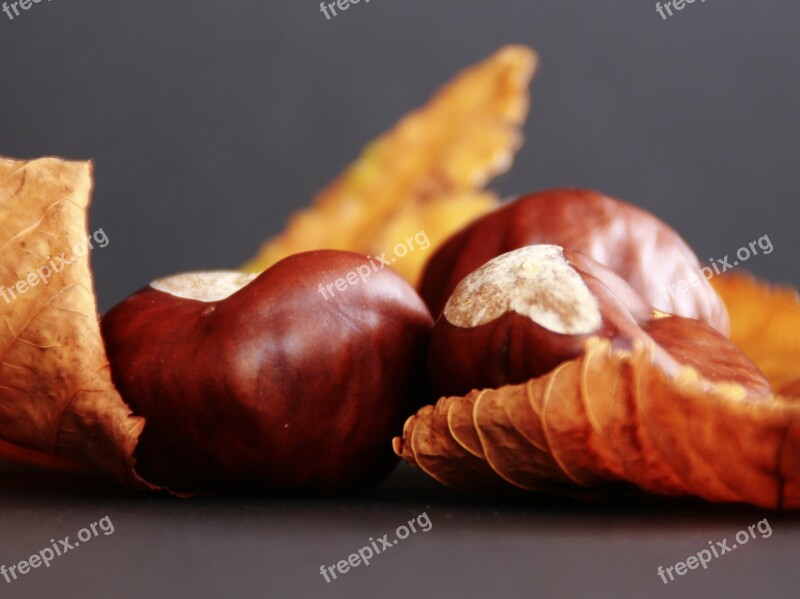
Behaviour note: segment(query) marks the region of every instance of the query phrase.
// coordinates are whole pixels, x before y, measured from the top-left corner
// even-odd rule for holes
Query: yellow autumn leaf
[[[497,197],[483,189],[490,179],[508,169],[522,140],[520,128],[527,115],[529,104],[528,87],[538,59],[531,49],[521,46],[507,46],[480,63],[466,70],[445,86],[422,108],[407,115],[390,131],[367,146],[360,158],[316,197],[311,207],[294,215],[283,233],[266,243],[255,257],[242,268],[257,273],[290,254],[313,249],[343,249],[371,255],[392,254],[394,248],[423,231],[424,246],[408,242],[415,249],[391,265],[411,282],[416,283],[424,263],[438,245],[452,233],[497,204]]]

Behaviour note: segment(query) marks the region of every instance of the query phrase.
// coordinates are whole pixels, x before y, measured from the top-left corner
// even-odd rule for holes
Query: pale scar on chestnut
[[[205,302],[216,302],[227,298],[247,285],[256,278],[257,274],[234,271],[198,271],[179,274],[155,280],[149,284],[154,289],[177,297]]]
[[[569,265],[560,247],[553,245],[538,245],[525,247],[502,255],[488,262],[461,281],[445,306],[444,316],[452,325],[464,328],[475,327],[492,321],[509,311],[525,316],[544,328],[555,333],[574,335],[592,334],[602,326],[602,320],[599,304],[579,274]]]

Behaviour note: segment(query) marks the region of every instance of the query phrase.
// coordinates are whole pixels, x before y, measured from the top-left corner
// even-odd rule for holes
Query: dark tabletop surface
[[[643,498],[607,499],[591,505],[523,497],[500,500],[475,497],[444,488],[409,466],[401,466],[388,480],[364,495],[332,500],[306,499],[181,499],[124,495],[105,481],[87,475],[10,471],[0,473],[0,563],[8,566],[24,560],[68,536],[72,546],[80,531],[98,521],[97,536],[9,583],[0,578],[0,596],[19,597],[402,597],[610,597],[629,598],[652,597],[797,597],[800,574],[795,565],[800,533],[799,519],[742,506],[718,506],[690,500],[668,502]],[[725,539],[731,550],[665,585],[657,573],[658,566],[669,567]],[[321,565],[333,566],[374,541],[379,551],[384,545],[379,539],[386,534],[390,547],[363,563],[327,582],[320,572]],[[393,545],[397,529],[415,521],[417,532]],[[754,525],[754,537],[735,549],[737,532]]]

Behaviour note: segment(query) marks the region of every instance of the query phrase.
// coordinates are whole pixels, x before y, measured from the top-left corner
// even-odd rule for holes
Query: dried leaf
[[[553,486],[544,481],[555,481],[572,482],[558,468],[550,456],[539,420],[533,417],[533,412],[529,403],[529,394],[534,391],[535,381],[528,385],[517,387],[501,398],[496,394],[477,391],[473,411],[475,428],[487,462],[495,472],[514,485],[530,490],[550,490]],[[523,452],[527,453],[531,458],[522,464],[517,456]],[[539,443],[531,443],[531,436]]]
[[[782,390],[800,379],[800,301],[797,291],[788,287],[771,286],[748,275],[738,274],[713,278],[711,282],[726,304],[731,318],[731,340],[749,356],[762,370],[774,389]]]
[[[261,271],[290,254],[317,248],[345,249],[378,256],[424,230],[431,244],[429,249],[408,254],[392,266],[415,284],[424,263],[437,245],[453,232],[498,203],[494,195],[480,191],[491,178],[510,168],[514,153],[521,144],[520,127],[527,114],[529,102],[527,89],[536,65],[536,56],[529,48],[509,45],[482,62],[464,71],[437,93],[426,106],[406,116],[390,131],[367,147],[361,157],[316,197],[313,207],[295,215],[283,233],[264,245],[256,257],[243,267],[250,271]]]
[[[419,421],[419,426],[413,426],[413,433],[410,437],[418,467],[440,482],[461,489],[477,491],[492,490],[500,486],[493,475],[492,470],[481,460],[473,456],[448,434],[447,422],[448,406],[447,402],[442,402],[435,407],[429,406],[420,411],[425,417]]]
[[[776,395],[751,398],[737,385],[710,383],[688,367],[671,378],[652,364],[652,347],[638,347],[632,352],[612,352],[608,341],[591,340],[584,356],[566,363],[549,374],[520,385],[472,392],[465,397],[441,398],[434,409],[429,406],[408,420],[402,437],[395,440],[396,453],[412,464],[419,463],[414,444],[408,445],[419,427],[429,427],[425,458],[428,469],[438,476],[436,447],[452,444],[446,437],[479,440],[479,446],[470,448],[470,464],[457,473],[457,455],[448,455],[446,479],[462,481],[480,467],[474,460],[480,459],[495,472],[498,480],[529,489],[548,488],[569,479],[574,487],[589,489],[619,481],[632,483],[650,493],[672,496],[693,495],[715,502],[743,502],[771,509],[800,509],[800,401]],[[458,436],[429,422],[444,403],[450,413],[458,413]]]
[[[12,459],[35,456],[40,452],[86,463],[131,484],[141,484],[133,472],[132,453],[144,423],[141,418],[133,417],[111,382],[109,366],[100,332],[88,254],[87,210],[92,184],[90,162],[68,162],[50,157],[26,162],[0,158],[0,284],[0,316],[4,320],[0,335],[0,438],[4,443],[0,452]]]

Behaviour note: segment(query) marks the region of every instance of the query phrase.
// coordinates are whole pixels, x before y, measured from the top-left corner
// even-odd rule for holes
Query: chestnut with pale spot
[[[588,340],[594,337],[610,340],[614,349],[630,351],[638,344],[653,345],[653,360],[666,372],[674,374],[686,366],[692,366],[708,380],[717,383],[731,382],[746,387],[755,398],[769,395],[769,385],[760,370],[724,336],[705,323],[664,313],[653,308],[622,279],[606,267],[586,256],[554,245],[536,245],[521,248],[495,258],[468,275],[456,286],[435,326],[429,352],[429,368],[435,396],[460,396],[474,390],[521,383],[548,373],[561,364],[583,354]]]
[[[580,189],[553,189],[523,196],[502,206],[469,224],[440,246],[425,267],[419,289],[434,317],[438,317],[459,282],[470,273],[497,256],[530,245],[551,244],[584,254],[608,268],[624,280],[643,299],[662,312],[702,320],[725,335],[729,330],[729,317],[724,304],[706,280],[700,281],[686,293],[669,295],[662,291],[696,274],[701,265],[692,250],[674,229],[645,210],[595,191]]]
[[[378,480],[395,465],[390,440],[426,395],[425,355],[433,322],[427,309],[412,287],[389,267],[333,302],[319,302],[317,283],[334,279],[363,263],[363,256],[344,251],[324,250],[291,255],[258,276],[232,272],[200,272],[159,279],[110,310],[101,321],[114,381],[124,400],[147,421],[135,454],[137,472],[148,481],[179,492],[270,492],[323,494],[354,491]]]

